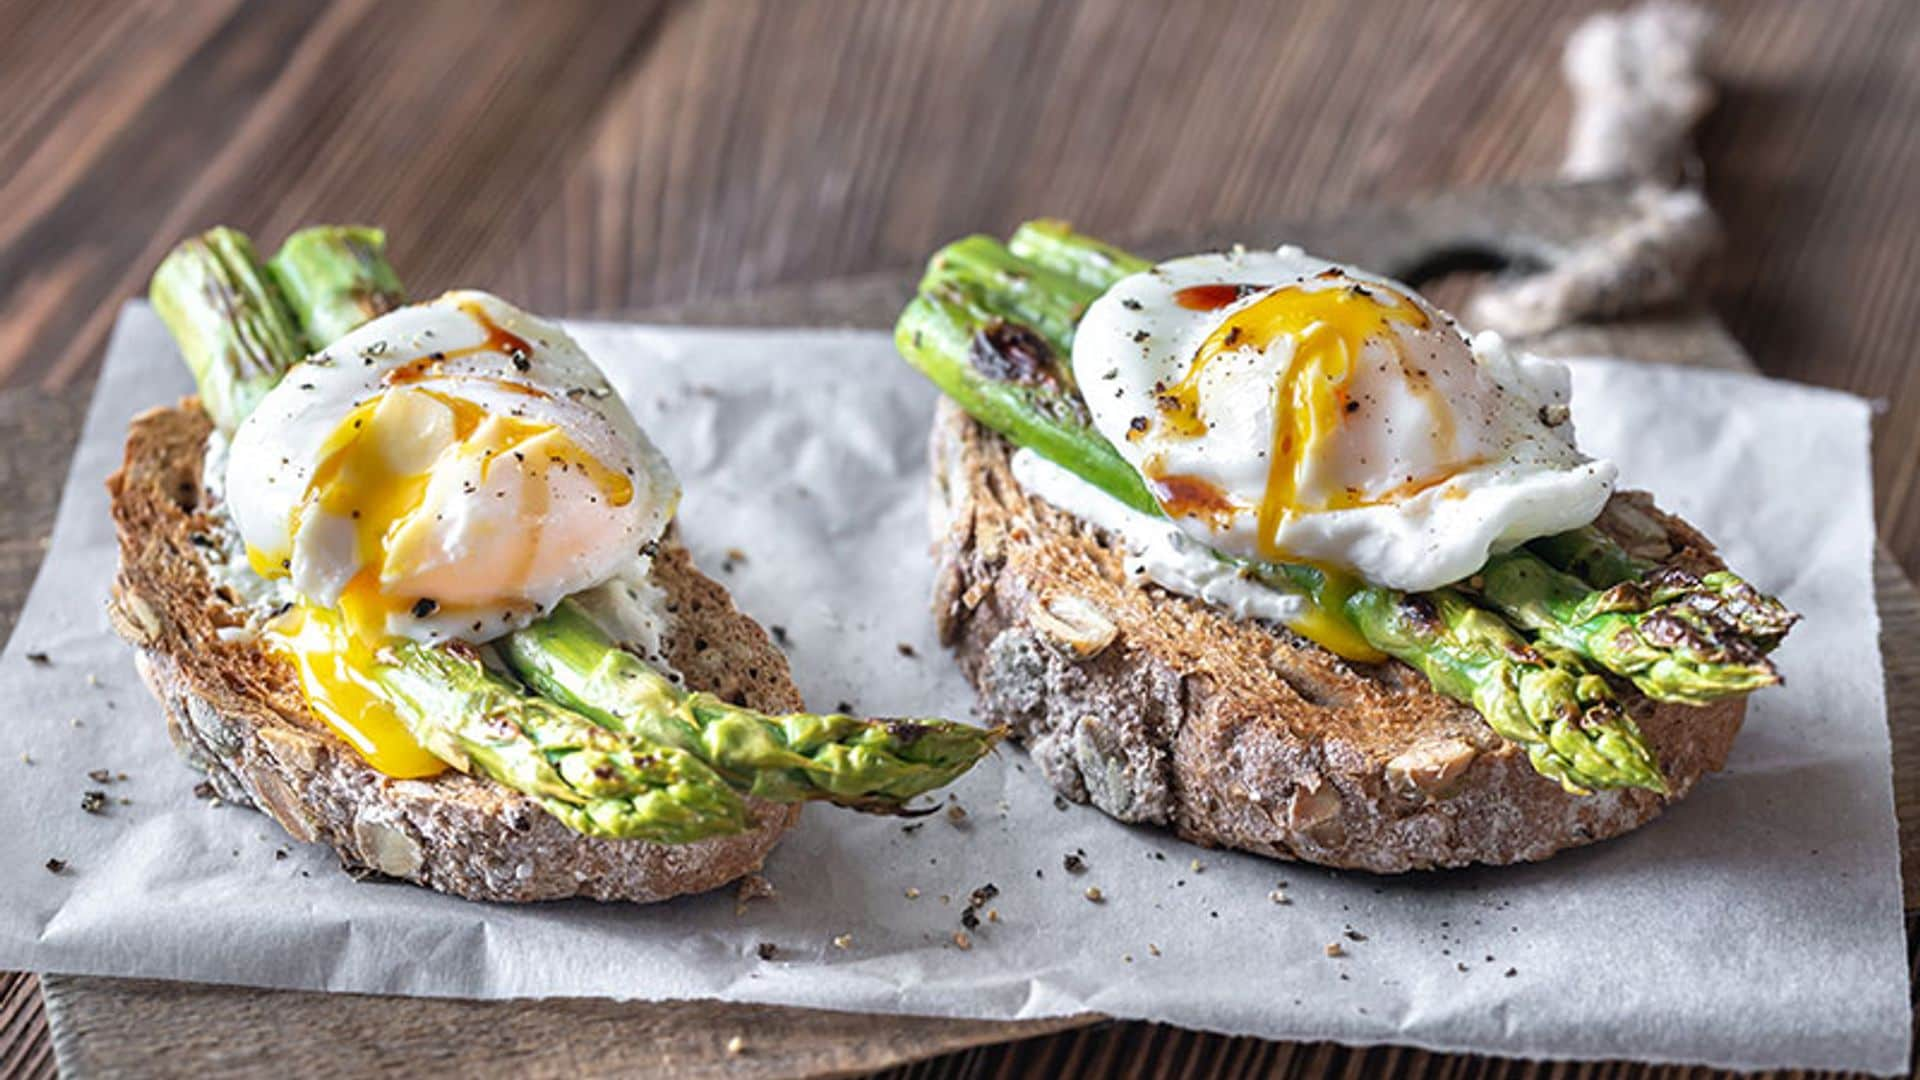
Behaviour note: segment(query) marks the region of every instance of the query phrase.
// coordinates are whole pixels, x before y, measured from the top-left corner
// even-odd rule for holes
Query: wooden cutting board
[[[45,976],[42,984],[56,1051],[64,1075],[227,1076],[297,1061],[302,1072],[350,1075],[387,1071],[503,1075],[825,1076],[849,1074],[1098,1022],[1094,1016],[1016,1023],[908,1018],[707,1002],[625,1003],[585,1000],[470,1002],[270,991],[138,980]],[[1610,229],[1627,213],[1624,189],[1610,185],[1554,185],[1461,191],[1414,205],[1370,207],[1316,220],[1194,230],[1185,236],[1120,237],[1148,254],[1286,241],[1421,284],[1452,271],[1549,264],[1582,240]],[[0,397],[0,567],[0,638],[9,631],[42,552],[88,389],[52,395],[22,390]],[[1920,889],[1920,653],[1920,594],[1881,547],[1876,561],[1910,940]],[[615,314],[643,320],[690,324],[887,327],[908,295],[918,267],[806,285],[691,307]],[[1655,361],[1748,370],[1753,363],[1710,315],[1696,306],[1680,305],[1628,321],[1570,328],[1528,344],[1542,352],[1616,355]],[[1454,1074],[1466,1059],[1418,1053],[1395,1063],[1402,1075]],[[1313,1071],[1366,1070],[1373,1058],[1336,1048],[1313,1057]],[[1195,1061],[1215,1037],[1203,1036],[1185,1051]],[[745,1053],[727,1053],[734,1036],[743,1037]],[[1643,1075],[1645,1067],[1622,1066],[1619,1075]]]

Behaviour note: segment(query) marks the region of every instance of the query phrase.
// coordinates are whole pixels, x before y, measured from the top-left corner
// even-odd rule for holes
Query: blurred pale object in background
[[[1575,106],[1562,174],[1570,179],[1639,177],[1671,184],[1679,180],[1692,153],[1687,134],[1713,104],[1714,92],[1702,70],[1703,55],[1714,25],[1713,17],[1700,8],[1675,3],[1651,3],[1627,12],[1592,16],[1569,36],[1562,67],[1574,95]]]
[[[1561,65],[1575,99],[1567,153],[1560,172],[1570,180],[1629,179],[1643,181],[1634,198],[1637,215],[1586,247],[1558,254],[1545,271],[1481,291],[1466,310],[1469,323],[1517,337],[1538,335],[1578,320],[1615,317],[1681,296],[1694,270],[1719,239],[1718,223],[1697,186],[1698,170],[1688,134],[1713,103],[1715,92],[1703,72],[1703,55],[1715,22],[1705,10],[1658,1],[1629,11],[1591,16],[1569,36]]]

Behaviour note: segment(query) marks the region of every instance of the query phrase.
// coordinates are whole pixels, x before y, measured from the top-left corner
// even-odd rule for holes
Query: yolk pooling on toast
[[[418,743],[378,688],[367,682],[364,673],[371,669],[375,647],[350,631],[340,614],[302,603],[275,621],[268,631],[275,650],[293,663],[312,713],[351,745],[369,765],[385,775],[401,779],[430,777],[444,771],[448,765]]]

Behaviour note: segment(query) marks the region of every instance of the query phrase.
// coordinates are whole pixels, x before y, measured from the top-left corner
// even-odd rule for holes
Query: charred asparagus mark
[[[968,358],[975,368],[995,380],[1033,386],[1059,384],[1056,356],[1045,340],[1033,330],[1019,324],[997,320],[975,334]]]

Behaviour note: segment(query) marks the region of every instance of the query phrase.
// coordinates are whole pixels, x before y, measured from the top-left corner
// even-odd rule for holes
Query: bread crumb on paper
[[[743,915],[749,903],[756,900],[773,898],[778,895],[777,890],[773,883],[762,875],[756,873],[747,875],[740,880],[736,895],[735,916]]]

